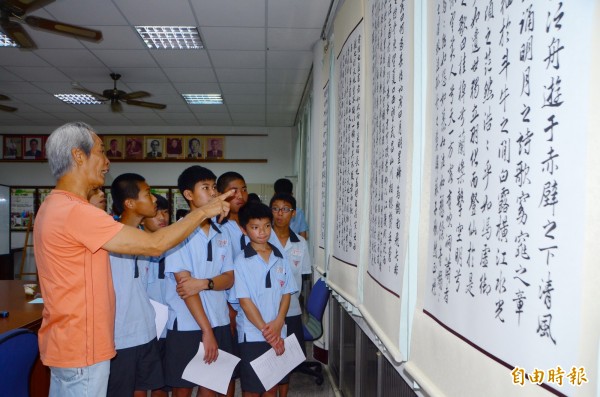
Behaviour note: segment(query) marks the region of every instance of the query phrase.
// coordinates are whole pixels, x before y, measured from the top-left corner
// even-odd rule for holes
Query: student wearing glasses
[[[299,301],[299,297],[302,283],[302,275],[312,273],[310,257],[307,244],[304,238],[293,231],[290,226],[292,220],[295,215],[296,205],[296,200],[292,195],[285,193],[279,193],[274,195],[270,202],[270,206],[273,216],[273,224],[271,236],[269,241],[283,253],[284,257],[289,263],[294,279],[299,290],[291,295],[290,305],[285,319],[285,323],[287,328],[287,336],[295,334],[304,353],[306,355],[302,322],[301,316],[302,312]],[[278,386],[279,397],[287,397],[289,386],[289,377],[285,377]]]

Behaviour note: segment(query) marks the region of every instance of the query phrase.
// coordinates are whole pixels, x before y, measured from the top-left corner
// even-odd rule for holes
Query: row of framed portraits
[[[41,204],[50,193],[53,187],[12,187],[11,192],[10,215],[10,225],[11,231],[23,231],[27,229],[30,216],[33,220]],[[151,189],[152,193],[162,196],[168,200],[169,204],[169,212],[172,223],[186,214],[189,210],[189,206],[184,198],[176,187],[157,187]],[[107,202],[107,213],[114,215],[112,209],[112,196],[110,192],[110,187],[103,187]]]
[[[216,160],[225,158],[225,141],[224,136],[186,135],[102,135],[107,157],[111,160],[153,160],[176,159],[199,159]],[[45,145],[48,136],[40,135],[5,135],[3,142],[3,159],[26,160],[46,160]]]

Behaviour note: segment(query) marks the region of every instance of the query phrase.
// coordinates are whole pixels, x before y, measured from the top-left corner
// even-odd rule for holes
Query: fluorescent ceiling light
[[[223,100],[221,94],[182,94],[183,98],[185,99],[188,104],[196,105],[201,104],[222,104]]]
[[[91,95],[87,94],[54,94],[54,96],[64,102],[69,104],[80,105],[94,105],[103,104]]]
[[[2,33],[0,33],[0,47],[19,47],[17,43],[10,39],[9,37]]]
[[[204,47],[197,28],[192,26],[135,26],[137,31],[149,49],[203,49]]]

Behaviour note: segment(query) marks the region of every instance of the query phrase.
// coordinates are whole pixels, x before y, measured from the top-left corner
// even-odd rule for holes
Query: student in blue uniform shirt
[[[143,257],[138,259],[138,265],[143,264],[146,268],[144,272],[147,276],[146,288],[149,298],[166,306],[166,285],[164,276],[165,262],[164,255],[156,257]],[[166,198],[160,195],[153,194],[156,199],[157,211],[156,215],[153,217],[144,218],[142,222],[143,229],[147,232],[152,233],[160,229],[169,225],[169,204]],[[164,369],[166,349],[166,327],[160,336],[158,343],[163,370],[164,375]],[[151,397],[167,397],[170,389],[167,385],[165,387],[152,391]]]
[[[285,327],[285,319],[289,307],[291,294],[295,293],[298,289],[288,262],[277,247],[269,243],[273,216],[270,208],[263,204],[249,203],[240,209],[239,216],[240,226],[251,241],[236,258],[234,270],[235,282],[229,298],[237,301],[241,308],[239,312],[237,324],[240,358],[241,385],[245,397],[276,396],[277,387],[266,391],[249,363],[271,348],[280,356],[285,350],[283,338],[287,335]]]
[[[303,237],[296,234],[290,227],[290,223],[293,218],[296,207],[296,201],[294,197],[286,193],[280,193],[274,195],[270,202],[270,207],[273,214],[273,230],[271,234],[270,242],[280,250],[288,261],[298,288],[301,289],[302,281],[302,274],[312,274],[310,257],[306,241]],[[295,334],[302,349],[305,355],[304,336],[302,321],[302,311],[299,300],[300,291],[291,295],[290,306],[285,321],[287,329],[287,335]],[[288,396],[289,382],[280,382],[278,389],[280,397]]]
[[[210,364],[218,358],[218,349],[233,353],[233,337],[229,326],[230,322],[225,290],[229,289],[233,284],[233,261],[229,234],[218,225],[216,219],[204,221],[190,236],[166,255],[165,275],[167,279],[166,299],[169,307],[165,372],[166,383],[173,387],[173,397],[191,396],[192,390],[196,385],[182,378],[183,371],[198,349],[199,343],[203,343],[205,352],[204,361]],[[216,176],[209,170],[200,166],[192,166],[183,171],[178,180],[178,187],[192,210],[204,205],[216,196]],[[216,392],[200,386],[199,392],[201,396],[216,396]]]
[[[233,255],[234,259],[244,248],[248,241],[244,235],[239,225],[238,215],[240,208],[244,206],[248,200],[248,193],[246,183],[242,175],[236,172],[231,171],[223,174],[217,179],[217,189],[220,194],[231,191],[234,191],[233,195],[228,198],[230,205],[230,211],[226,221],[223,225],[229,232],[232,238]]]
[[[107,396],[146,396],[147,391],[161,388],[164,384],[162,365],[156,336],[155,313],[147,295],[144,277],[145,269],[141,269],[136,256],[110,253],[110,261],[116,300],[115,333],[115,344],[117,355],[111,360]],[[137,228],[145,217],[154,217],[157,211],[156,200],[144,178],[137,174],[127,173],[116,177],[111,186],[114,213],[120,215],[120,222]]]
[[[294,215],[291,221],[290,227],[293,231],[308,240],[308,225],[305,218],[304,212],[299,207],[294,211]],[[277,180],[274,184],[274,190],[275,194],[282,193],[286,193],[293,196],[293,184],[290,180],[285,178],[282,178]]]

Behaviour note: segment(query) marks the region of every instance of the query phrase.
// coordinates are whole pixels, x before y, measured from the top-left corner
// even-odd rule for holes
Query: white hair
[[[89,125],[83,122],[72,122],[63,125],[54,130],[46,142],[46,152],[51,171],[53,175],[57,180],[73,168],[73,159],[70,151],[75,148],[82,150],[89,157],[94,144],[93,136],[94,132],[93,128]]]

